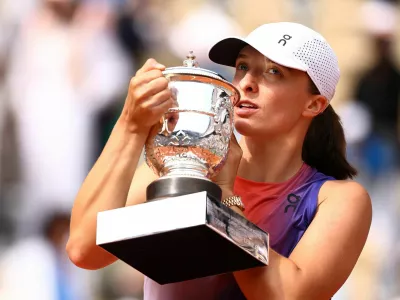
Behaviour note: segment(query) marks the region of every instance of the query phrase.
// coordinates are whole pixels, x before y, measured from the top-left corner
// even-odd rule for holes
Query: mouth
[[[236,106],[237,108],[246,109],[258,109],[258,106],[252,102],[247,100],[241,100]]]

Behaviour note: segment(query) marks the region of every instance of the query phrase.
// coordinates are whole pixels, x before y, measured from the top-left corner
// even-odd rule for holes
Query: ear
[[[303,116],[312,118],[322,113],[326,108],[329,104],[328,100],[323,96],[321,95],[312,95],[306,103],[305,106],[303,113]]]

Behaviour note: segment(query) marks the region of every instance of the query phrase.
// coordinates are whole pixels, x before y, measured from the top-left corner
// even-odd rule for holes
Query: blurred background
[[[334,300],[400,299],[400,120],[400,64],[399,1],[337,0],[111,0],[0,0],[0,300],[131,300],[142,299],[143,278],[139,273],[122,263],[116,263],[100,271],[85,271],[74,267],[66,257],[65,248],[71,206],[82,181],[104,145],[122,107],[130,77],[150,56],[167,66],[181,65],[189,50],[194,50],[201,67],[212,69],[231,79],[233,70],[210,63],[207,54],[209,47],[218,39],[231,35],[245,35],[263,23],[279,21],[295,21],[314,28],[325,36],[338,55],[342,74],[333,105],[342,118],[348,142],[348,158],[361,171],[358,180],[367,188],[372,197],[374,210],[373,223],[367,244],[352,274]]]

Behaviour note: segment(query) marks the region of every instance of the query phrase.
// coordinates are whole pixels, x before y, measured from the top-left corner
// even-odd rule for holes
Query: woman
[[[330,105],[339,76],[337,61],[332,49],[319,34],[304,26],[292,23],[275,23],[261,26],[252,32],[246,39],[230,38],[217,43],[210,51],[210,57],[214,62],[237,67],[233,82],[240,92],[241,100],[235,108],[235,127],[243,136],[240,145],[233,139],[227,163],[215,180],[223,190],[223,200],[235,195],[241,196],[245,207],[244,216],[271,234],[270,266],[161,286],[146,278],[144,299],[329,299],[346,280],[358,259],[367,237],[371,221],[371,205],[369,195],[359,184],[347,180],[357,173],[345,159],[345,140],[339,119]],[[145,188],[156,176],[144,165],[135,171],[142,147],[151,127],[172,104],[171,94],[161,73],[165,67],[150,59],[132,80],[123,111],[102,154],[85,181],[77,198],[72,213],[71,234],[67,247],[70,258],[78,266],[89,269],[98,269],[111,263],[117,259],[95,245],[96,215],[98,211],[145,202]],[[239,200],[232,209],[242,214]]]

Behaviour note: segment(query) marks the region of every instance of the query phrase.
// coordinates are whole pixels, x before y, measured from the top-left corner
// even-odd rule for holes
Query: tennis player
[[[346,159],[346,142],[339,118],[330,104],[334,96],[340,74],[336,55],[325,39],[312,29],[296,23],[272,23],[259,26],[245,38],[230,37],[220,41],[211,48],[209,55],[213,62],[235,68],[233,83],[240,91],[241,99],[235,108],[235,128],[242,136],[239,145],[233,137],[227,161],[221,172],[214,180],[223,190],[222,202],[270,233],[271,249],[269,266],[161,286],[145,277],[144,298],[150,300],[226,299],[273,300],[321,300],[331,298],[347,279],[356,263],[366,241],[371,222],[372,213],[370,197],[362,186],[351,180],[357,173]],[[77,266],[88,269],[100,269],[112,263],[117,259],[96,245],[96,214],[101,211],[145,202],[145,188],[157,177],[145,164],[136,168],[145,141],[151,128],[174,102],[167,82],[161,72],[165,67],[150,58],[130,82],[129,90],[123,110],[101,155],[81,187],[72,211],[71,232],[67,247],[70,258]]]

